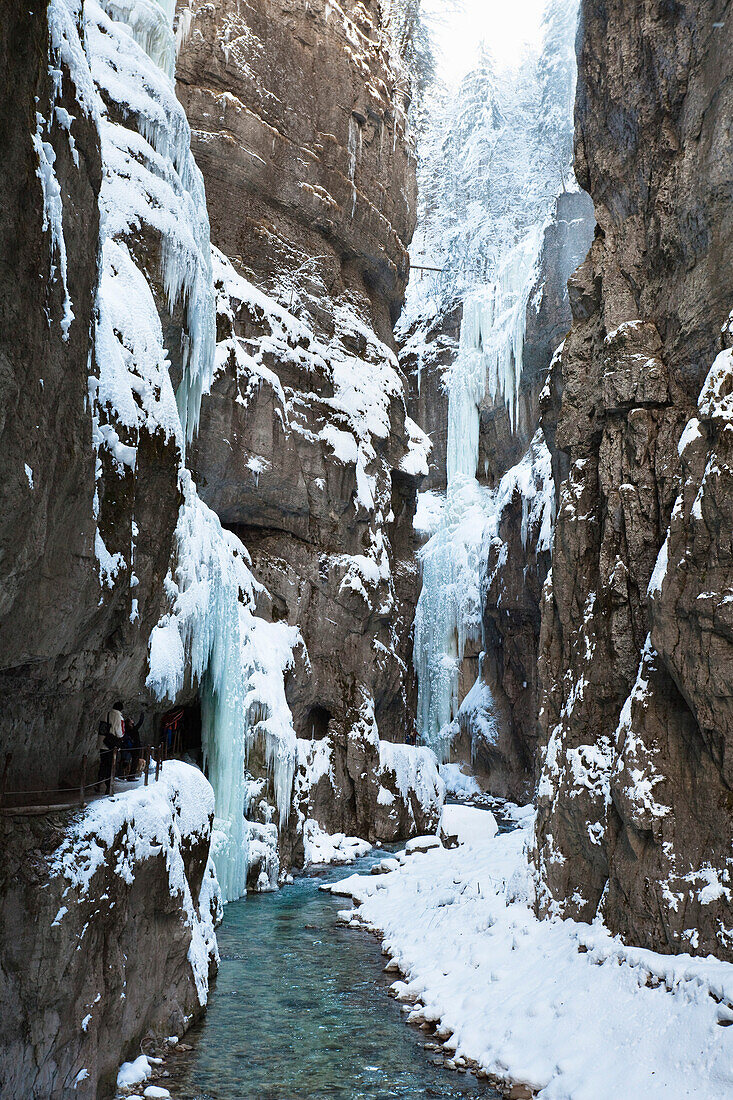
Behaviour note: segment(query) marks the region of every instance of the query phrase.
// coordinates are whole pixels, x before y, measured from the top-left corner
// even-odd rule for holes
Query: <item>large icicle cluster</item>
[[[471,406],[477,407],[486,393],[493,400],[503,398],[509,412],[511,427],[515,429],[517,421],[519,389],[522,373],[527,310],[532,292],[536,285],[537,269],[545,224],[539,223],[527,232],[502,260],[495,280],[468,295],[464,300],[458,368],[454,367],[448,378],[450,402],[449,417],[459,416],[457,423],[449,422],[448,479],[456,472],[464,472],[463,465],[478,455],[478,421]],[[462,392],[454,397],[453,369],[456,373],[455,386]],[[451,428],[456,440],[451,448]],[[465,357],[472,361],[465,364],[460,362]]]
[[[182,305],[186,321],[181,352],[182,377],[177,396],[180,419],[186,438],[191,439],[198,422],[201,395],[209,388],[213,370],[215,339],[215,309],[209,239],[209,226],[203,180],[190,151],[190,130],[169,75],[159,67],[161,41],[173,48],[170,19],[156,2],[109,4],[113,18],[94,0],[87,0],[85,7],[87,37],[92,73],[100,95],[102,156],[105,169],[100,205],[103,217],[103,243],[133,239],[145,225],[160,236],[159,272],[169,312]],[[135,313],[130,309],[128,326],[120,332],[120,343],[126,343],[127,329],[134,331]],[[105,272],[114,270],[115,251],[103,255]],[[132,20],[133,38],[126,32],[123,18]],[[150,57],[138,46],[137,40],[152,51]]]
[[[414,664],[418,675],[418,725],[423,739],[444,759],[448,748],[449,726],[457,712],[460,667],[467,642],[481,640],[481,577],[484,558],[484,536],[488,524],[496,526],[498,505],[504,503],[501,486],[495,494],[480,485],[476,477],[479,451],[480,404],[488,388],[491,397],[502,396],[510,411],[511,424],[515,425],[527,308],[535,279],[543,226],[532,229],[508,255],[496,281],[468,296],[464,302],[459,351],[446,377],[448,397],[447,493],[439,528],[420,552],[423,586],[415,618]]]
[[[495,491],[481,486],[476,479],[459,473],[449,484],[446,499],[436,530],[420,552],[423,586],[415,617],[414,663],[418,679],[418,724],[424,743],[432,747],[441,760],[446,758],[456,727],[453,723],[459,712],[459,683],[461,664],[467,644],[482,640],[482,605],[487,579],[484,575],[490,543],[498,538],[502,516],[518,492],[522,501],[522,543],[526,546],[531,536],[539,552],[550,550],[554,517],[554,488],[550,455],[542,434],[538,430],[522,460],[502,477]],[[490,689],[479,679],[462,706],[488,716],[479,723],[490,735],[492,706]],[[507,552],[504,546],[497,559],[501,563]]]
[[[249,792],[245,774],[247,752],[256,738],[264,737],[281,823],[287,819],[295,767],[296,739],[285,697],[283,677],[293,658],[293,649],[299,642],[298,629],[283,623],[270,624],[255,615],[255,598],[262,589],[250,571],[248,554],[235,535],[223,530],[217,516],[199,499],[187,470],[181,475],[184,498],[176,533],[177,547],[175,566],[166,581],[172,611],[158,624],[151,637],[149,687],[158,698],[174,699],[189,681],[201,683],[203,747],[208,774],[216,795],[216,826],[214,856],[224,900],[233,900],[246,892],[249,861],[248,826],[245,816]]]
[[[215,345],[215,319],[207,211],[202,178],[190,152],[190,130],[168,74],[159,68],[160,43],[173,41],[169,18],[157,3],[109,4],[109,10],[92,0],[83,7],[86,53],[75,24],[82,11],[55,1],[52,22],[52,45],[70,69],[99,131],[103,170],[100,198],[100,272],[96,304],[95,351],[89,389],[98,478],[102,478],[105,456],[120,473],[135,471],[140,435],[158,436],[184,450],[186,434],[190,437],[198,420],[201,393],[210,385]],[[146,246],[141,244],[149,235],[158,242],[152,275],[160,283],[169,314],[182,307],[185,320],[180,357],[182,372],[177,404],[170,377],[170,367]],[[100,530],[95,541],[101,581],[111,586],[122,572],[127,549],[107,550]],[[130,616],[134,622],[138,607],[132,594]],[[130,556],[134,557],[135,525],[133,520]],[[135,582],[132,561],[129,569],[131,593]],[[68,123],[69,141],[73,142],[73,119]],[[95,512],[99,515],[99,495],[95,500]]]
[[[112,18],[128,26],[135,40],[158,67],[172,80],[175,72],[175,40],[172,26],[175,7],[169,0],[104,0],[104,8]]]
[[[78,168],[79,158],[72,130],[74,119],[66,109],[56,105],[62,94],[63,66],[67,68],[74,84],[77,100],[86,115],[98,126],[100,116],[98,95],[93,83],[80,32],[82,0],[49,0],[47,11],[50,45],[48,70],[54,84],[48,118],[36,111],[36,128],[31,138],[39,163],[37,174],[41,183],[43,198],[43,230],[49,232],[51,240],[51,268],[49,274],[49,283],[60,280],[64,294],[63,314],[60,322],[63,338],[67,340],[74,314],[67,283],[68,259],[63,223],[63,199],[55,168],[56,154],[50,140],[52,128],[57,127],[65,131],[74,163]]]

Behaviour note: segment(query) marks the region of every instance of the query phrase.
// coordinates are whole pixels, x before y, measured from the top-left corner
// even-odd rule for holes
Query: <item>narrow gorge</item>
[[[733,421],[733,26],[729,0],[519,0],[514,11],[469,0],[46,0],[36,8],[5,0],[1,28],[0,196],[0,1097],[4,1100],[271,1100],[442,1096],[572,1100],[733,1096],[733,803],[728,742],[733,736],[733,590],[731,436]]]

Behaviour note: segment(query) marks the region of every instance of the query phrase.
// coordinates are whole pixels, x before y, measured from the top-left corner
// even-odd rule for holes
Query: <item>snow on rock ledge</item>
[[[358,836],[373,841],[391,841],[438,833],[446,788],[438,773],[437,759],[431,750],[381,741],[376,737],[350,735],[345,740],[338,732],[322,740],[312,741],[298,740],[293,822],[304,833],[304,859],[323,863],[322,854],[326,846],[321,830],[330,835],[330,847],[343,853],[344,843],[334,841],[334,834],[346,836],[347,842]],[[312,855],[317,848],[318,858]]]
[[[15,819],[11,829],[3,820],[4,865],[13,877],[3,884],[4,913],[14,919],[2,921],[3,982],[15,983],[15,1019],[4,1021],[3,1094],[60,1097],[76,1082],[74,1096],[90,1100],[113,1086],[121,1055],[133,1058],[145,1033],[181,1034],[207,1003],[210,974],[219,962],[214,930],[221,913],[219,890],[209,855],[214,803],[212,787],[199,770],[176,761],[164,764],[160,780],[93,803],[84,810],[53,815],[53,830],[44,818]],[[24,1021],[30,1021],[34,1042],[28,1042]]]

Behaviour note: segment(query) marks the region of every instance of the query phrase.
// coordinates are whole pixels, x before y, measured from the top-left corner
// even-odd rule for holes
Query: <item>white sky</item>
[[[439,56],[440,74],[447,83],[454,84],[470,69],[482,40],[486,42],[499,69],[512,66],[519,61],[525,43],[537,44],[540,36],[540,24],[546,0],[459,0],[460,11],[450,11],[451,0],[424,0],[424,9],[428,15],[435,14],[439,20],[432,31]]]

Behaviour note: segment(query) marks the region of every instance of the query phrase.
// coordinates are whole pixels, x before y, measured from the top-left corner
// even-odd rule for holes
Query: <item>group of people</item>
[[[139,776],[143,763],[142,747],[140,733],[145,718],[142,711],[136,723],[123,716],[123,703],[116,702],[103,721],[99,722],[100,760],[98,783],[104,783],[107,795],[111,793],[113,778],[133,780]],[[117,749],[117,760],[114,778],[112,774],[115,755]]]

